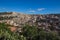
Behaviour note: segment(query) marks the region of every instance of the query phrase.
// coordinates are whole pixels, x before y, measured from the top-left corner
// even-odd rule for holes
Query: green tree
[[[25,25],[23,28],[23,34],[28,40],[32,40],[33,37],[37,35],[38,31],[37,33],[37,27],[33,26]]]
[[[60,40],[58,34],[55,32],[49,32],[48,34],[47,32],[46,39],[47,40]]]
[[[0,23],[0,40],[21,40],[17,38],[20,37],[15,33],[11,32],[8,27],[9,26],[4,23]]]

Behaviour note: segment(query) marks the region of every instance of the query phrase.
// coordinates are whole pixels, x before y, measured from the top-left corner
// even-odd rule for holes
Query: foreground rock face
[[[25,24],[27,24],[31,26],[37,26],[38,28],[42,28],[47,31],[54,31],[58,32],[56,31],[60,32],[60,14],[53,14],[41,15],[32,15],[19,13],[13,12],[3,12],[1,13],[0,14],[0,22],[4,22],[15,26],[21,27]]]

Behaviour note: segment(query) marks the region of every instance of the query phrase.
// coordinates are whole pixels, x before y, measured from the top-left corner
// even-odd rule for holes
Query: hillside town
[[[1,12],[0,15],[0,23],[4,23],[3,22],[7,24],[12,25],[18,28],[16,29],[20,31],[23,25],[27,24],[31,26],[37,26],[38,28],[42,28],[46,31],[51,31],[60,32],[60,16],[56,15],[57,14],[52,14],[40,15],[36,15],[32,14],[34,15],[26,14],[19,13],[13,12]]]
[[[26,14],[14,12],[0,12],[0,40],[60,40],[60,14],[48,14],[44,15],[38,14],[40,15],[31,14],[33,15],[29,14]]]

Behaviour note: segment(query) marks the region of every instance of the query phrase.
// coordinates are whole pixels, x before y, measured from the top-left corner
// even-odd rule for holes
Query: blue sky
[[[60,0],[0,0],[0,12],[7,12],[5,11],[12,12],[19,12],[31,14],[40,14],[53,13],[60,13]]]

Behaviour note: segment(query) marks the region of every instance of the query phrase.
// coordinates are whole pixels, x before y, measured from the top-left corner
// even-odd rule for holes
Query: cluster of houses
[[[60,18],[57,14],[57,16],[53,15],[35,15],[29,20],[28,20],[27,24],[32,25],[30,26],[34,25],[32,26],[37,26],[39,29],[42,28],[46,31],[53,31],[58,32],[56,31],[60,32]]]
[[[14,27],[12,27],[11,30],[13,28],[14,29],[14,28],[18,31],[21,32],[22,27],[24,24],[27,24],[31,26],[37,26],[40,29],[40,28],[43,28],[45,31],[56,31],[56,32],[58,31],[58,32],[60,32],[60,17],[58,15],[27,15],[26,14],[24,15],[24,14],[19,14],[14,12],[8,12],[8,13],[5,12],[5,13],[0,13],[0,18],[2,17],[7,17],[7,19],[6,18],[3,20],[0,19],[0,23],[2,23],[5,22],[7,24],[13,25]],[[15,28],[15,27],[17,27]],[[18,14],[18,15],[17,14]],[[10,18],[10,19],[9,19]],[[17,29],[16,28],[17,28]]]

